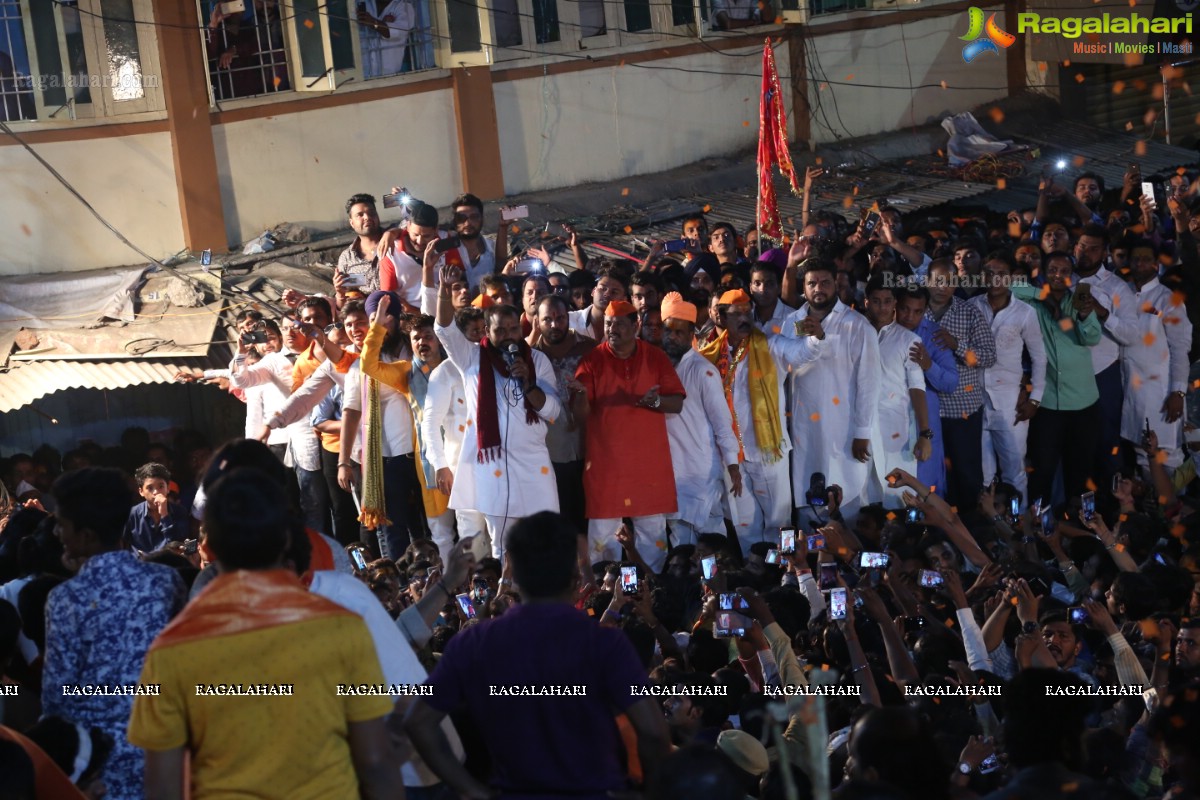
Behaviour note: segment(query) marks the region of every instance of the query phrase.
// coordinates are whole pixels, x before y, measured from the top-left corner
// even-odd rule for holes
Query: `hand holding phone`
[[[783,554],[791,554],[795,553],[796,547],[796,531],[792,528],[781,528],[780,535],[780,541],[779,552]]]
[[[716,576],[718,571],[717,560],[716,555],[711,555],[701,559],[702,576],[704,580],[711,580]]]
[[[636,566],[628,565],[624,565],[620,567],[621,584],[622,592],[626,595],[634,595],[638,593],[639,589],[637,570]]]
[[[829,590],[829,616],[831,620],[844,620],[847,616],[847,589],[843,587],[838,587]]]

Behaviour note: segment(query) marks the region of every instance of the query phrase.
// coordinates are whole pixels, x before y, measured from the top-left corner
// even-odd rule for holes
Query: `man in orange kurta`
[[[637,339],[637,319],[635,307],[624,301],[612,301],[605,311],[604,341],[583,358],[570,385],[576,420],[586,420],[584,484],[590,557],[593,562],[620,558],[620,546],[615,537],[624,517],[632,518],[637,548],[647,566],[658,573],[666,560],[666,515],[678,510],[665,415],[681,411],[686,392],[668,357],[661,350]]]

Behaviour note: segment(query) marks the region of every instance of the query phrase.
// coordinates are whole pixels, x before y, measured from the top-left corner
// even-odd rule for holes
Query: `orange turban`
[[[488,295],[482,293],[472,300],[471,305],[477,308],[486,309],[496,305],[496,302]]]
[[[719,305],[733,305],[750,304],[752,301],[750,296],[742,289],[735,289],[723,293],[719,299]]]
[[[694,304],[684,301],[679,292],[669,292],[663,299],[661,305],[661,315],[664,322],[669,319],[679,319],[693,323],[697,322],[698,312]]]
[[[616,301],[611,301],[608,305],[605,312],[605,317],[622,317],[636,314],[637,310],[631,303],[621,300]]]

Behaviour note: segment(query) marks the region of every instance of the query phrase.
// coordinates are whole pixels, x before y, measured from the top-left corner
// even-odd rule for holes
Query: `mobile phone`
[[[704,580],[710,580],[714,578],[718,571],[717,560],[716,556],[710,555],[701,560],[702,575]]]
[[[921,569],[919,573],[919,585],[928,588],[934,588],[944,585],[944,580],[941,574],[935,570]]]
[[[748,601],[740,594],[736,592],[729,592],[718,594],[718,609],[725,611],[740,611],[749,609]]]
[[[771,565],[776,565],[780,563],[780,550],[772,548],[768,550],[764,560],[765,563]]]
[[[1034,517],[1037,518],[1041,516],[1043,503],[1043,498],[1036,498],[1031,506],[1031,511]]]
[[[887,567],[889,562],[889,555],[885,553],[864,551],[860,555],[860,568],[882,569]]]
[[[1142,195],[1152,200],[1154,199],[1154,186],[1152,182],[1148,181],[1142,181],[1141,184]]]
[[[819,565],[819,581],[818,585],[820,589],[824,590],[836,587],[838,576],[838,567],[836,563],[830,562],[824,562]]]
[[[504,221],[512,221],[529,217],[529,210],[527,205],[520,205],[518,206],[506,206],[500,208],[501,218]]]
[[[477,578],[472,581],[470,596],[473,601],[481,603],[486,603],[493,595],[489,584],[485,578]]]
[[[846,614],[847,590],[842,587],[837,587],[829,590],[829,616],[831,620],[841,620],[846,618]]]
[[[227,0],[220,3],[220,11],[222,15],[227,16],[235,14],[240,14],[245,12],[245,4],[244,0]]]
[[[878,212],[872,211],[867,216],[864,223],[864,236],[868,237],[872,234],[879,223],[881,218]]]
[[[254,330],[243,333],[240,338],[241,344],[257,344],[266,343],[267,339],[265,334],[261,331]]]
[[[824,549],[826,545],[826,540],[824,534],[814,534],[807,537],[806,538],[807,547],[809,551],[818,551]]]
[[[1041,524],[1042,536],[1049,536],[1053,534],[1055,525],[1053,513],[1051,510],[1045,510],[1041,516]]]
[[[1119,486],[1121,481],[1124,477],[1119,473],[1114,473],[1112,481],[1112,491],[1114,494],[1119,490]]]
[[[663,252],[672,253],[684,251],[690,244],[688,240],[684,239],[678,239],[676,240],[670,240],[663,243]]]
[[[460,246],[461,242],[459,235],[450,235],[437,241],[434,246],[435,253],[444,253]]]
[[[474,604],[468,594],[457,594],[456,600],[464,615],[469,619],[474,619],[477,614]]]
[[[921,631],[925,625],[925,618],[920,616],[915,617],[911,616],[905,616],[903,624],[905,633],[915,633]]]
[[[1081,495],[1081,503],[1082,515],[1085,521],[1091,521],[1095,516],[1096,511],[1095,500],[1095,491],[1088,491]]]
[[[367,564],[361,548],[352,546],[346,549],[353,563],[355,570],[361,572],[366,571]]]
[[[906,522],[913,523],[920,522],[923,518],[923,513],[917,508],[913,507],[909,507],[906,512]]]
[[[1087,610],[1081,606],[1073,606],[1068,609],[1068,618],[1071,625],[1079,625],[1086,624],[1089,620],[1089,616]]]
[[[779,553],[790,554],[795,553],[796,545],[796,533],[795,529],[789,528],[782,528],[780,532],[780,540]]]
[[[1142,447],[1149,447],[1150,443],[1151,428],[1149,419],[1145,417],[1144,428],[1142,438]]]
[[[810,482],[810,486],[806,494],[806,503],[813,507],[823,507],[827,505],[826,490],[826,479],[824,473],[814,472],[811,477]]]
[[[527,257],[518,260],[513,269],[514,274],[519,275],[540,272],[545,269],[545,264],[538,258]]]
[[[409,198],[406,192],[399,192],[397,193],[390,193],[382,195],[382,204],[384,208],[399,208],[408,204]]]
[[[207,267],[211,265],[212,261],[212,253],[211,249],[206,249],[201,252],[201,256],[200,260],[201,266]]]
[[[1166,560],[1161,553],[1156,553],[1154,556],[1155,561],[1164,566],[1169,566]]]
[[[198,539],[189,539],[184,541],[183,551],[185,555],[190,555],[195,554],[198,550]]]
[[[367,284],[368,276],[366,273],[355,273],[343,272],[344,279],[343,282],[343,288],[348,289],[361,289]]]
[[[1082,297],[1092,297],[1092,289],[1091,284],[1080,282],[1076,288],[1076,293]]]
[[[1010,516],[1015,519],[1019,518],[1020,514],[1020,498],[1017,496],[1013,496],[1010,500]]]
[[[977,769],[981,775],[989,774],[997,770],[1001,767],[1001,763],[999,757],[994,753],[985,758],[979,765]]]
[[[621,586],[622,590],[625,595],[635,595],[638,591],[638,579],[636,566],[621,566],[620,570],[621,578]]]
[[[728,638],[745,636],[747,630],[751,628],[753,623],[748,617],[734,611],[722,610],[717,612],[714,622],[713,635],[718,638]]]

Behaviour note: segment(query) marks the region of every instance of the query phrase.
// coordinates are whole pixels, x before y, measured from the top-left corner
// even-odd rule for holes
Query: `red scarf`
[[[498,407],[496,391],[495,370],[506,378],[510,377],[510,372],[501,352],[485,337],[480,342],[480,362],[477,401],[477,425],[478,463],[485,463],[499,459],[502,446],[498,418]],[[522,340],[519,344],[520,351],[518,356],[526,365],[530,376],[536,376],[531,347]],[[526,423],[533,426],[538,420],[537,410],[531,405],[529,398],[525,396]]]

